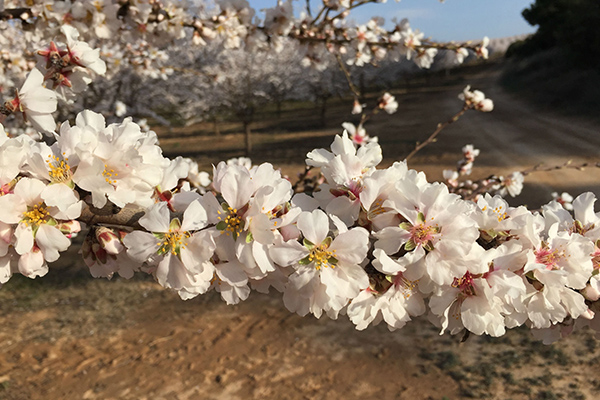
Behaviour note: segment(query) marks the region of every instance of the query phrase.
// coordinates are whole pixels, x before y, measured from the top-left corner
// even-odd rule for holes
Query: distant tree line
[[[553,48],[561,48],[568,52],[575,62],[587,66],[600,66],[600,0],[536,0],[530,7],[523,10],[522,14],[526,21],[533,26],[538,26],[537,32],[525,40],[514,44],[507,50],[507,56],[527,56],[535,53]]]

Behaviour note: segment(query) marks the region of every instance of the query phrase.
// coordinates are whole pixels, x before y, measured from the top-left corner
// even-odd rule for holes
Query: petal
[[[123,239],[124,245],[128,248],[127,255],[139,262],[146,262],[150,256],[157,253],[158,247],[161,241],[151,234],[146,232],[139,231],[135,231],[127,234]]]
[[[41,249],[45,259],[49,262],[56,261],[59,257],[59,251],[65,251],[71,245],[71,241],[55,227],[43,223],[39,228],[36,234],[35,239],[36,243]]]
[[[147,210],[145,215],[141,218],[140,217],[139,223],[150,232],[163,233],[169,232],[170,219],[170,215],[167,203],[163,202],[155,204]]]
[[[317,245],[321,244],[325,239],[329,230],[329,220],[325,212],[319,210],[315,210],[311,213],[307,212],[303,212],[298,218],[297,226],[303,234],[305,238],[314,244]]]
[[[181,228],[182,231],[190,231],[199,230],[205,227],[208,223],[208,218],[207,213],[205,209],[199,201],[193,201],[187,208],[184,213],[183,220]]]

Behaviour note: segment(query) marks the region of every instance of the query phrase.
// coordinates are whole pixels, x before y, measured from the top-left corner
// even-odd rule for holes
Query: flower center
[[[461,294],[466,297],[475,296],[476,294],[474,285],[473,276],[468,270],[462,278],[454,278],[453,282],[451,286],[459,289]]]
[[[63,159],[65,160],[60,160],[58,156],[49,155],[46,161],[48,165],[49,169],[48,173],[51,181],[55,183],[65,183],[70,181],[72,176],[72,172],[69,165],[67,164],[68,158]]]
[[[559,269],[558,263],[565,255],[563,250],[557,249],[551,249],[547,247],[543,246],[542,248],[534,252],[536,259],[536,263],[542,264],[546,265],[546,270],[554,270]]]
[[[440,230],[439,226],[435,225],[431,226],[425,225],[425,222],[411,227],[409,231],[411,235],[410,241],[416,246],[420,245],[424,248],[429,251],[433,250],[433,243],[434,235],[438,234]]]
[[[40,203],[31,207],[28,206],[28,211],[24,212],[22,222],[30,226],[39,225],[46,222],[49,217],[49,213],[46,208],[42,201]]]
[[[234,209],[223,203],[222,207],[223,211],[217,211],[218,215],[219,222],[216,227],[228,236],[232,234],[235,239],[237,239],[238,235],[243,231],[245,223],[244,219],[238,214],[238,209]]]
[[[326,268],[328,267],[335,268],[335,264],[337,263],[337,259],[334,256],[336,251],[328,251],[327,249],[329,245],[323,242],[322,244],[313,248],[309,253],[308,258],[310,262],[314,262],[316,270],[320,270],[322,267]]]
[[[406,279],[400,271],[393,279],[393,283],[396,288],[402,292],[404,299],[409,299],[417,290],[418,280],[413,281]]]
[[[390,209],[382,206],[384,201],[382,198],[377,198],[377,199],[372,205],[368,213],[368,218],[371,219],[377,216],[385,213],[389,211],[390,211]]]
[[[113,169],[109,169],[108,165],[106,163],[104,166],[104,171],[103,169],[102,175],[105,179],[106,182],[112,185],[116,185],[117,181],[116,180],[118,173]]]
[[[184,250],[187,243],[187,239],[192,236],[186,231],[183,232],[178,230],[174,231],[170,230],[169,232],[164,234],[161,242],[157,243],[157,246],[159,246],[159,250],[156,252],[160,255],[170,253],[174,255],[179,255],[182,248]]]
[[[12,181],[0,186],[0,196],[3,196],[7,194],[13,193],[13,189],[17,181],[17,179],[13,179]]]
[[[507,212],[503,211],[503,206],[499,206],[492,209],[490,208],[489,210],[497,215],[497,218],[498,222],[502,222],[504,220],[508,218],[508,216]],[[482,208],[482,211],[487,211],[488,207],[486,206]]]

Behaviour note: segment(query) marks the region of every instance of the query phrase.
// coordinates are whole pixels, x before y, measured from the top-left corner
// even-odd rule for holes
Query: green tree
[[[525,9],[522,14],[526,21],[533,26],[538,26],[538,31],[518,47],[511,49],[511,53],[521,54],[525,55],[555,47],[565,48],[578,62],[596,66],[600,65],[600,0],[536,0],[530,7]]]

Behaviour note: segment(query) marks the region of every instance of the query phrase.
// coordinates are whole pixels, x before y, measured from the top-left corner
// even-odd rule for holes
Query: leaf
[[[301,265],[308,265],[313,262],[310,260],[310,256],[306,256],[306,257],[302,259],[298,262],[300,266]]]
[[[170,223],[169,228],[170,231],[177,231],[179,230],[181,226],[181,222],[180,221],[178,218],[174,218]]]
[[[412,239],[408,241],[407,241],[404,246],[405,251],[411,251],[415,249],[416,248],[416,244]]]
[[[414,226],[411,223],[407,222],[403,222],[399,224],[399,228],[404,230],[408,231]]]
[[[303,240],[303,244],[308,250],[312,250],[315,246],[313,243],[308,240],[309,239],[304,238]]]
[[[221,231],[225,230],[227,227],[227,225],[225,221],[219,221],[221,222],[217,223],[216,228],[217,229]]]

